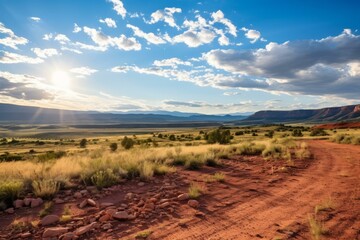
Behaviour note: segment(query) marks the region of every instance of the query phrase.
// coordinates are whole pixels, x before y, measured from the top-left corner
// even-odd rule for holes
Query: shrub
[[[197,170],[201,168],[204,164],[204,162],[203,157],[202,159],[200,155],[195,155],[195,156],[186,160],[185,164],[185,168],[191,170]]]
[[[10,206],[14,200],[18,198],[23,189],[23,183],[20,181],[9,181],[5,180],[7,181],[1,181],[0,184],[0,203],[3,202],[4,202],[5,205]]]
[[[87,142],[87,140],[86,139],[82,139],[80,142],[80,144],[79,144],[81,148],[86,148]]]
[[[109,147],[110,147],[110,150],[114,152],[115,151],[116,151],[118,147],[117,143],[111,143]]]
[[[66,156],[66,152],[64,151],[50,151],[43,154],[37,156],[39,157],[37,157],[39,162],[45,162],[49,160],[58,159],[64,156]]]
[[[230,143],[231,137],[231,135],[230,130],[224,130],[219,129],[212,131],[207,134],[206,137],[207,143],[213,144],[216,143],[222,144],[226,144]]]
[[[235,136],[244,135],[244,132],[242,131],[236,131],[235,134]]]
[[[240,145],[237,150],[238,151],[240,155],[251,155],[249,156],[261,155],[265,148],[265,145],[261,144],[247,143],[243,143],[245,144]]]
[[[313,129],[310,134],[310,136],[327,136],[329,135],[325,130],[320,128],[315,128],[317,129]]]
[[[309,215],[308,219],[310,230],[311,235],[312,235],[315,240],[320,240],[321,236],[326,233],[326,231],[321,223],[322,222],[317,221],[316,218],[311,215]]]
[[[109,187],[116,184],[118,182],[118,178],[113,172],[113,170],[109,169],[104,170],[106,171],[99,171],[94,174],[91,178],[91,182],[99,189],[101,189],[105,187]]]
[[[201,194],[201,188],[196,184],[193,183],[189,186],[188,191],[189,197],[192,199],[197,199]]]
[[[154,170],[153,163],[152,163],[148,161],[144,161],[141,165],[140,169],[139,170],[140,178],[143,180],[148,180],[153,177],[154,173]]]
[[[220,182],[224,182],[225,180],[225,174],[223,173],[218,172],[216,173],[211,177],[214,179],[214,180]]]
[[[301,130],[299,129],[294,129],[292,133],[292,136],[297,137],[302,137],[303,135]]]
[[[173,134],[172,133],[169,137],[170,142],[171,141],[175,141],[176,139],[175,135]]]
[[[273,138],[274,134],[274,132],[275,131],[272,130],[268,131],[265,135],[266,137]]]
[[[43,208],[44,209],[40,210],[39,215],[40,218],[45,217],[45,216],[50,214],[52,211],[52,207],[53,209],[54,203],[51,201],[49,201],[45,203]]]
[[[285,150],[287,150],[284,146],[277,144],[272,144],[268,146],[267,146],[263,152],[262,153],[263,157],[266,157],[276,159],[284,158],[285,155],[287,151]]]
[[[164,175],[168,173],[168,172],[172,172],[176,170],[175,169],[166,165],[162,164],[155,164],[154,167],[154,174],[157,175]]]
[[[125,136],[121,142],[121,144],[125,149],[129,149],[133,147],[134,144],[134,140]]]
[[[59,182],[52,179],[44,179],[40,180],[34,180],[32,183],[33,193],[38,197],[40,197],[46,199],[51,199],[59,190],[60,186]]]

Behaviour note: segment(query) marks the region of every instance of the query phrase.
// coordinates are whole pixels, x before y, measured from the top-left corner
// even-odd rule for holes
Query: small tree
[[[274,134],[274,132],[275,131],[272,130],[268,131],[265,135],[266,137],[273,138]]]
[[[111,143],[109,147],[110,147],[110,150],[114,152],[115,151],[116,151],[118,147],[117,143]]]
[[[302,137],[303,135],[301,130],[299,129],[294,129],[292,135],[292,136],[297,137]]]
[[[123,140],[121,141],[121,145],[126,149],[128,149],[132,148],[134,144],[134,140],[125,136]]]
[[[80,147],[82,148],[86,148],[87,142],[87,140],[86,139],[82,139],[80,142]]]

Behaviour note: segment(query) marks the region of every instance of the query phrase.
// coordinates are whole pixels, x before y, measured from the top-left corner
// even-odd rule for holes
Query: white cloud
[[[318,40],[289,41],[281,44],[271,42],[264,48],[253,50],[238,51],[232,50],[212,50],[202,56],[207,61],[210,66],[235,74],[240,74],[253,81],[260,80],[267,82],[267,85],[262,86],[269,91],[276,91],[285,93],[296,93],[310,95],[330,95],[354,99],[359,97],[358,90],[360,88],[359,62],[360,42],[360,36],[352,34],[350,30],[345,30],[342,34]],[[224,83],[230,87],[235,87],[240,85],[236,81]]]
[[[97,72],[98,72],[98,70],[87,67],[77,67],[79,68],[74,68],[70,69],[70,73],[71,72],[77,75],[77,77],[83,78],[81,77],[89,76]]]
[[[48,41],[49,40],[53,38],[53,34],[51,33],[47,34],[44,34],[43,39],[44,40]]]
[[[0,63],[9,64],[21,63],[38,64],[43,62],[44,60],[38,57],[37,58],[33,58],[26,56],[14,53],[6,52],[8,51],[0,51],[1,54],[2,52],[2,57],[0,54]]]
[[[196,30],[188,30],[183,33],[176,36],[172,38],[172,42],[179,43],[183,42],[184,43],[190,47],[194,48],[199,46],[205,44],[211,43],[216,36],[217,35],[213,32],[207,29],[204,28],[198,31]]]
[[[83,53],[79,50],[75,49],[62,46],[61,49],[63,51],[68,51],[79,54],[81,54]]]
[[[188,61],[182,61],[181,59],[177,58],[169,58],[171,59],[155,60],[153,64],[154,66],[165,67],[171,67],[176,68],[179,66],[177,65],[192,66],[192,63]]]
[[[105,23],[108,27],[112,28],[116,28],[117,27],[116,23],[113,19],[109,18],[104,18],[106,19],[100,19],[99,22],[101,23]]]
[[[118,49],[127,51],[136,50],[136,51],[141,50],[141,45],[136,39],[132,37],[128,38],[124,35],[123,34],[118,37],[110,37],[95,29],[91,28],[85,26],[83,29],[84,32],[91,37],[91,38],[99,47],[107,49],[110,45],[111,46],[118,48]]]
[[[60,42],[60,44],[64,44],[63,45],[69,42],[70,42],[70,40],[66,35],[62,34],[57,34],[54,39],[56,41]]]
[[[248,28],[243,27],[241,30],[245,32],[245,37],[251,40],[251,41],[249,42],[254,43],[261,38],[261,33],[259,31],[251,29],[246,29]],[[264,38],[263,41],[266,41]]]
[[[221,23],[228,27],[228,31],[231,35],[236,36],[237,36],[237,29],[235,25],[228,19],[224,17],[224,13],[220,10],[216,11],[218,12],[213,12],[211,15],[211,16],[213,19],[214,20],[210,23],[213,24],[217,22]]]
[[[41,19],[42,18],[36,17],[30,17],[31,20],[35,22],[39,22]]]
[[[167,43],[161,37],[157,36],[153,33],[146,33],[141,30],[137,27],[130,24],[127,24],[126,26],[131,29],[133,30],[135,36],[140,37],[146,39],[148,43],[155,44],[155,45]]]
[[[163,10],[158,10],[152,13],[151,16],[151,20],[145,23],[152,24],[156,23],[160,21],[164,21],[166,23],[170,26],[179,29],[179,27],[175,22],[174,16],[172,16],[176,13],[180,13],[182,12],[181,8],[176,8],[174,7],[170,8],[166,8]]]
[[[113,8],[117,13],[119,15],[124,19],[126,15],[127,12],[121,0],[107,0],[112,3],[113,3]]]
[[[18,49],[17,45],[24,45],[28,43],[28,41],[27,39],[23,37],[19,37],[15,35],[15,34],[11,29],[7,28],[6,28],[4,24],[0,22],[0,33],[7,35],[8,36],[4,38],[0,38],[0,44],[7,46],[14,49]]]
[[[71,45],[74,45],[76,47],[78,47],[82,49],[89,50],[97,51],[101,51],[103,52],[107,50],[107,47],[105,46],[97,46],[86,44],[80,42],[76,42]]]
[[[59,55],[59,51],[58,53],[57,49],[51,48],[45,49],[35,48],[31,48],[31,49],[37,56],[41,58],[45,58],[56,55]]]
[[[74,26],[73,33],[77,33],[81,31],[83,29],[80,27],[75,23],[74,22]]]

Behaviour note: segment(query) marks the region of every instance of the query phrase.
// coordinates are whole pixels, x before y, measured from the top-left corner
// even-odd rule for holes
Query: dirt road
[[[314,156],[313,161],[309,167],[293,176],[283,177],[279,179],[266,179],[262,176],[245,178],[243,172],[232,172],[231,177],[227,181],[231,186],[222,190],[216,189],[209,194],[209,198],[201,202],[205,216],[200,218],[190,218],[190,212],[187,221],[185,211],[180,227],[177,219],[160,224],[152,229],[157,229],[152,237],[156,239],[170,239],[174,240],[199,239],[311,239],[308,224],[308,214],[314,213],[314,207],[322,202],[330,200],[334,205],[332,210],[324,215],[324,226],[328,231],[326,239],[360,239],[360,146],[343,145],[321,141],[309,141],[308,143]]]

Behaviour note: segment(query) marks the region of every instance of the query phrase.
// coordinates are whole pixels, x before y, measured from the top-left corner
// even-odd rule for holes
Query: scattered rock
[[[20,234],[20,238],[27,238],[31,237],[32,234],[29,232],[24,233]]]
[[[170,200],[168,199],[161,199],[159,202],[159,204],[161,204],[165,202],[168,202]]]
[[[35,198],[37,199],[32,199],[31,202],[31,208],[34,208],[40,206],[43,202],[44,201],[40,198]]]
[[[134,198],[134,194],[130,192],[129,194],[128,192],[125,196],[125,200],[132,200]]]
[[[102,228],[103,230],[107,230],[112,228],[112,224],[111,223],[107,223],[103,225]]]
[[[86,189],[88,192],[93,193],[97,193],[98,192],[98,188],[97,190],[96,186],[87,186]]]
[[[99,222],[105,222],[110,220],[111,216],[112,215],[106,214],[104,215],[99,218]]]
[[[150,202],[149,202],[145,204],[143,208],[146,210],[150,210],[150,211],[154,210],[155,207],[154,203]]]
[[[185,193],[181,194],[176,198],[181,201],[186,200],[190,199],[189,198],[189,194],[188,193]]]
[[[112,206],[114,206],[114,203],[105,202],[100,204],[100,208],[106,208]]]
[[[170,202],[165,202],[161,204],[160,203],[159,208],[164,208],[170,206]]]
[[[92,223],[87,225],[79,228],[74,231],[75,235],[79,236],[84,234],[88,232],[94,228],[97,224],[98,223],[94,222]]]
[[[120,220],[128,220],[129,218],[129,214],[128,216],[127,212],[123,211],[118,211],[120,212],[116,212],[111,216],[115,219]]]
[[[12,214],[15,212],[14,209],[15,208],[9,208],[5,210],[5,213]]]
[[[23,207],[24,203],[24,201],[19,199],[18,199],[16,200],[15,200],[13,204],[16,209],[19,208]]]
[[[67,232],[68,232],[68,228],[66,227],[54,227],[50,228],[46,228],[43,233],[42,237],[44,238],[48,238],[55,237],[59,236]]]
[[[85,190],[81,190],[80,192],[82,195],[86,195],[88,192],[86,189]]]
[[[138,186],[144,186],[146,184],[144,182],[140,182],[139,181]]]
[[[96,207],[97,206],[96,202],[92,199],[87,199],[87,204],[91,206]]]
[[[194,199],[188,201],[188,205],[193,208],[197,208],[199,206],[199,202],[196,200],[192,200]]]
[[[53,224],[59,221],[61,219],[56,215],[49,215],[45,216],[42,220],[41,218],[40,224],[43,226],[45,226]]]
[[[79,208],[83,208],[88,204],[87,200],[84,200],[79,204]]]
[[[25,206],[29,206],[31,204],[31,200],[33,199],[30,198],[25,198],[24,200],[24,204]]]
[[[82,197],[82,194],[79,192],[75,192],[74,195],[74,197],[78,199]]]
[[[59,239],[62,240],[75,240],[79,237],[74,234],[76,233],[70,232],[68,233],[66,233],[60,236]]]
[[[64,200],[57,198],[56,197],[53,201],[56,203],[54,204],[61,204],[65,202]]]

